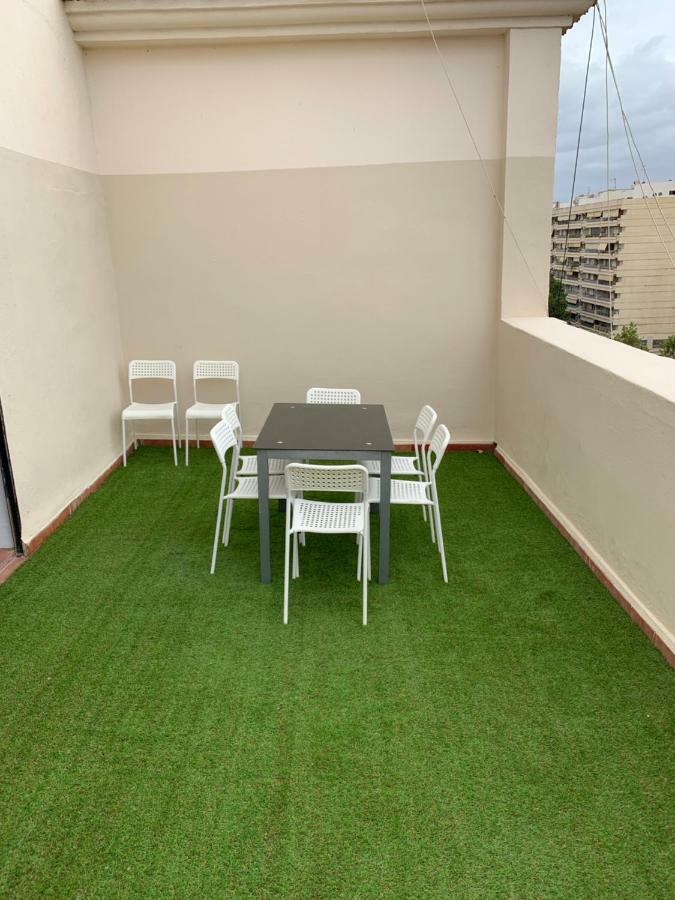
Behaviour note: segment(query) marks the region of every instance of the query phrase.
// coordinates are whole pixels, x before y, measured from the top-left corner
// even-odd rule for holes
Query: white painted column
[[[505,160],[503,205],[511,230],[504,224],[502,250],[501,311],[502,318],[517,316],[547,316],[547,308],[551,212],[553,196],[555,147],[556,142],[561,30],[557,28],[539,29],[511,29],[506,36],[506,106],[504,156]]]

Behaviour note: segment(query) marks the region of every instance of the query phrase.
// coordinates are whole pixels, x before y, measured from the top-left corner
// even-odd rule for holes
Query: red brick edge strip
[[[475,452],[494,453],[497,444],[493,442],[487,442],[485,443],[453,443],[449,445],[446,452],[469,451]],[[139,439],[139,444],[145,446],[171,447],[173,442],[169,439]],[[414,452],[414,444],[402,442],[395,442],[395,448],[396,452]],[[200,439],[200,447],[211,447],[212,445],[209,438]],[[244,440],[242,445],[246,448],[252,448],[255,442],[252,440]],[[190,439],[189,444],[190,448],[196,447],[196,439]]]
[[[494,454],[497,459],[526,492],[543,512],[594,575],[659,651],[671,667],[675,668],[675,654],[671,649],[646,621],[614,583],[601,570],[540,497],[536,495],[505,458],[497,447]]]

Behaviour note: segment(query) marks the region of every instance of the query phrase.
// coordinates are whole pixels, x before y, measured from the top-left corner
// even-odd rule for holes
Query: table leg
[[[379,522],[380,533],[379,540],[379,582],[383,584],[388,582],[389,578],[390,519],[391,458],[391,452],[382,452],[380,459],[380,489]]]
[[[271,576],[270,539],[269,501],[268,455],[266,451],[258,451],[257,455],[259,523],[260,559],[260,575],[262,583],[271,583]]]

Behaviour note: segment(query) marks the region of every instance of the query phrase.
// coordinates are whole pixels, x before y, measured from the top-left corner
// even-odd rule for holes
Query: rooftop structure
[[[625,188],[613,188],[586,194],[580,194],[573,199],[572,206],[580,206],[591,204],[603,203],[632,199],[643,200],[647,198],[675,196],[675,181],[671,180],[657,182],[651,181],[635,181],[632,186]],[[555,209],[569,209],[569,204],[557,202],[553,205]]]
[[[560,37],[589,6],[589,0],[347,0],[312,3],[223,0],[80,0],[5,4],[0,40],[0,401],[0,462],[16,556],[0,564],[2,757],[0,887],[7,896],[333,896],[655,895],[672,869],[665,803],[675,636],[672,548],[675,525],[675,364],[547,317]],[[257,438],[273,404],[301,404],[311,386],[355,389],[363,407],[382,405],[397,448],[405,453],[419,409],[429,403],[453,435],[437,481],[448,572],[419,508],[400,506],[386,530],[388,449],[379,451],[380,518],[361,510],[358,548],[387,545],[390,577],[379,582],[374,552],[367,628],[360,623],[354,535],[308,535],[299,578],[293,579],[291,620],[282,625],[284,522],[276,503],[239,503],[228,547],[213,539],[228,472],[190,424],[190,465],[175,465],[168,438],[196,400],[193,363],[236,360],[244,444]],[[122,439],[130,360],[163,360],[171,412]],[[200,383],[199,403],[215,400]]]

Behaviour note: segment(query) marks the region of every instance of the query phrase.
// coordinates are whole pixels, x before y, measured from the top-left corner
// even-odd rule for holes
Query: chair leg
[[[223,475],[219,492],[219,498],[216,524],[214,540],[210,573],[214,575],[218,547],[218,543],[220,532],[220,527],[225,485],[225,471],[223,471]]]
[[[189,465],[189,424],[187,415],[186,414],[185,423],[185,466]]]
[[[223,544],[228,547],[229,541],[233,509],[234,502],[232,499],[228,499],[226,506],[226,512],[223,533]]]
[[[198,417],[195,421],[196,441],[196,446],[199,450],[200,445],[199,430],[199,421]],[[187,433],[186,435],[186,443],[187,441]]]
[[[358,534],[358,532],[356,536],[357,540],[357,580],[360,580],[361,576],[363,553],[363,547],[365,540],[364,534]],[[364,528],[365,531],[365,525]]]
[[[289,565],[290,543],[290,518],[288,509],[289,503],[287,509],[285,536],[284,576],[284,588],[283,611],[283,624],[288,624],[289,583]]]
[[[426,506],[422,504],[423,519],[426,523],[427,517],[427,513]],[[421,483],[425,476],[421,474],[417,475],[419,483],[420,481]]]
[[[173,415],[171,420],[172,434],[172,443],[173,449],[174,463],[177,467],[178,463],[176,442],[176,430],[175,423]]]
[[[429,524],[430,526],[432,543],[436,543],[434,521],[433,506],[429,511]]]
[[[447,568],[440,517],[440,511],[437,497],[435,497],[433,509],[436,521],[436,529],[438,550],[441,556],[443,578],[446,584],[448,582]]]
[[[126,424],[124,419],[122,419],[123,443],[123,464],[125,468],[127,465],[127,454],[126,431]]]
[[[366,557],[367,563],[367,575],[369,582],[372,578],[371,551],[371,543],[370,522],[370,518],[368,515],[367,522],[367,553]]]
[[[368,580],[368,560],[370,551],[369,548],[369,541],[367,524],[365,524],[361,545],[363,545],[363,559],[362,574],[363,596],[363,625],[367,626],[367,602]]]
[[[298,537],[298,533],[294,531],[293,538],[293,571],[292,576],[294,579],[299,578],[299,560]]]
[[[135,422],[132,422],[132,430],[133,438],[134,450],[138,450],[138,443],[136,433],[136,427]]]

